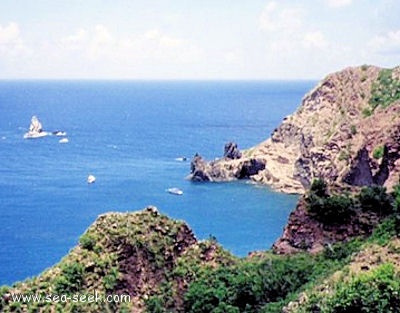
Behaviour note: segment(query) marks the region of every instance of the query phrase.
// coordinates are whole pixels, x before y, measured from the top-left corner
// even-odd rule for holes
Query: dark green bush
[[[382,158],[384,154],[384,146],[379,146],[375,148],[373,152],[373,158],[377,159],[378,160]]]
[[[82,247],[83,248],[89,250],[93,250],[94,246],[95,247],[97,239],[94,235],[89,233],[85,233],[80,237],[79,242]]]
[[[73,262],[75,263],[65,264],[61,270],[61,274],[57,276],[55,283],[55,289],[58,294],[69,294],[77,292],[81,289],[84,279],[84,267],[81,263]]]
[[[314,215],[315,218],[325,224],[329,224],[342,223],[347,222],[354,213],[354,207],[353,200],[347,195],[333,195],[329,196],[326,185],[324,181],[319,179],[314,181],[306,198],[307,203],[309,212]]]
[[[289,257],[276,257],[260,262],[242,262],[236,266],[228,268],[220,268],[216,270],[211,269],[190,285],[185,297],[185,312],[192,313],[221,312],[222,307],[230,312],[258,312],[266,303],[277,302],[283,300],[291,292],[296,290],[305,283],[312,279],[315,269],[315,259],[311,255],[303,254]],[[218,311],[212,311],[217,307]]]
[[[311,185],[309,193],[318,197],[324,198],[328,197],[327,185],[325,181],[322,179],[314,179]]]
[[[382,215],[386,215],[390,214],[394,212],[393,207],[391,196],[386,192],[386,188],[382,186],[375,185],[368,187],[363,187],[358,197],[361,207],[365,211],[370,211],[375,212],[382,216]]]

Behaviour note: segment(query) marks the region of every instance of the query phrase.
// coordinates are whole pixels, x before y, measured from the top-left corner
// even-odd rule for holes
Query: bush
[[[85,233],[80,237],[79,242],[82,247],[83,248],[89,250],[93,250],[94,246],[95,247],[97,239],[96,239],[94,235],[89,233]]]
[[[319,179],[318,180],[314,180],[311,187],[306,200],[308,204],[308,209],[311,214],[313,214],[315,218],[325,224],[331,224],[347,222],[354,212],[353,207],[353,200],[347,195],[335,195],[329,196],[326,183],[323,180]]]
[[[64,265],[61,270],[61,274],[56,278],[55,284],[55,288],[58,294],[69,294],[77,292],[81,289],[84,279],[84,268],[82,264],[74,262],[69,264]]]
[[[242,262],[236,266],[228,268],[210,269],[190,285],[185,296],[184,311],[188,313],[229,312],[257,312],[264,304],[283,300],[290,293],[295,291],[312,278],[314,274],[315,259],[311,256],[305,254],[288,257],[276,257],[265,260],[261,262]]]
[[[387,194],[385,187],[381,186],[374,185],[374,186],[367,187],[363,187],[358,197],[360,202],[361,208],[365,211],[370,211],[375,212],[382,216],[387,215],[393,213],[393,208],[391,196]]]
[[[310,190],[310,194],[312,194],[316,196],[324,198],[328,197],[327,186],[326,182],[322,179],[314,179],[311,185]]]
[[[347,282],[341,283],[332,297],[327,300],[327,307],[322,311],[327,312],[349,313],[358,312],[399,312],[400,294],[400,286],[399,277],[392,264],[383,264],[373,271],[368,273],[359,275]]]
[[[375,148],[373,152],[373,158],[377,159],[381,159],[383,157],[384,153],[384,146],[379,146]]]

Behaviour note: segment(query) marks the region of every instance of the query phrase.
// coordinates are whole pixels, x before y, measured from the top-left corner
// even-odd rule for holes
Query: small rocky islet
[[[100,216],[81,237],[78,245],[56,265],[36,277],[8,286],[1,287],[0,312],[253,312],[399,312],[400,290],[400,260],[398,252],[400,248],[400,182],[400,68],[385,69],[367,65],[349,68],[329,75],[305,96],[297,111],[284,119],[267,140],[250,149],[240,150],[235,142],[225,145],[223,158],[208,162],[198,154],[192,159],[189,178],[195,181],[226,181],[236,179],[250,179],[282,192],[302,194],[282,234],[270,251],[250,253],[247,258],[237,258],[224,249],[212,238],[199,242],[185,222],[172,220],[153,207],[132,213],[108,213]],[[102,294],[129,294],[133,300],[129,303],[42,303],[12,302],[11,295],[17,293],[67,293],[93,293],[95,289]]]

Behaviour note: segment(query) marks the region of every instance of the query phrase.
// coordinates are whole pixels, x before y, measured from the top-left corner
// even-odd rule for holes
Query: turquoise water
[[[312,86],[314,82],[161,82],[119,81],[1,81],[0,89],[0,284],[8,284],[37,274],[60,260],[78,241],[79,237],[98,215],[108,211],[135,211],[154,204],[162,212],[174,218],[185,220],[192,228],[199,239],[207,238],[211,235],[236,255],[243,256],[254,250],[268,249],[280,234],[290,212],[294,207],[297,197],[273,192],[265,187],[257,187],[245,182],[197,184],[184,180],[190,169],[190,162],[179,162],[174,159],[183,156],[190,158],[197,152],[208,158],[221,156],[225,142],[233,140],[242,148],[250,147],[265,139],[287,114],[291,114],[300,103],[302,97]],[[46,130],[65,130],[68,134],[69,144],[60,144],[55,136],[32,140],[22,139],[32,116],[37,114]],[[184,196],[174,196],[164,191],[170,187],[180,187],[184,192]],[[96,183],[88,186],[86,179],[89,173],[97,177]]]

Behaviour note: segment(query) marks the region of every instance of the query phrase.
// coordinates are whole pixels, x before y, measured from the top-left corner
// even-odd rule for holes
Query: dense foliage
[[[185,296],[185,312],[193,313],[220,312],[281,312],[282,308],[294,294],[309,284],[314,284],[327,275],[340,268],[349,261],[351,254],[359,249],[360,244],[357,240],[348,243],[330,246],[322,253],[318,255],[305,254],[299,254],[291,256],[280,256],[269,254],[240,261],[236,265],[226,268],[210,269],[202,273],[199,278],[190,285]]]
[[[346,194],[342,195],[335,194],[329,195],[326,184],[323,180],[319,179],[315,179],[312,184],[309,192],[306,198],[308,205],[309,212],[314,215],[316,219],[326,224],[330,224],[341,223],[347,222],[354,213],[354,205],[353,200],[350,196]]]

